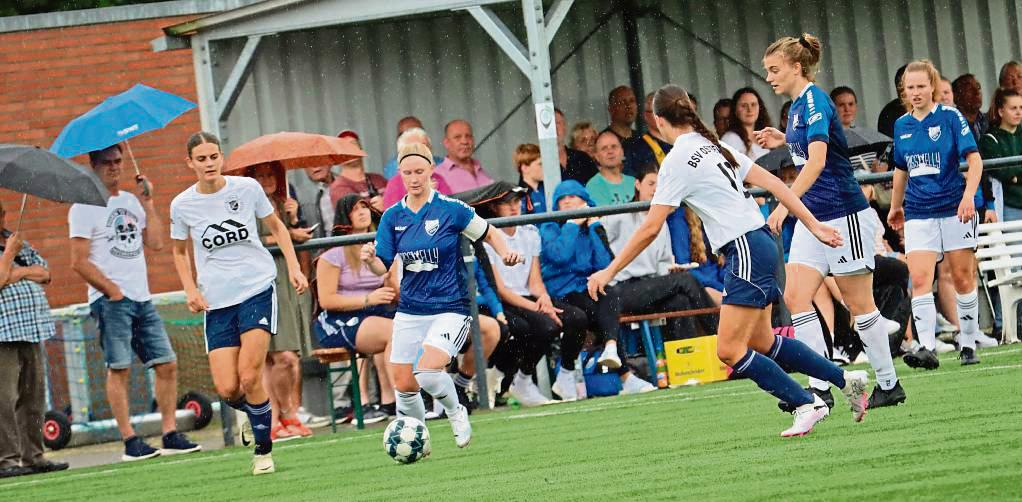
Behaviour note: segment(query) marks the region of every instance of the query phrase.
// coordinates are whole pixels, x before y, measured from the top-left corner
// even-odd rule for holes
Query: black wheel
[[[58,450],[63,448],[69,443],[72,433],[71,422],[67,415],[56,411],[47,411],[44,416],[42,429],[44,444],[49,448],[53,450]]]
[[[213,413],[212,404],[209,399],[200,393],[192,391],[187,393],[180,398],[178,404],[178,409],[194,411],[196,417],[195,422],[195,430],[199,430],[205,428],[211,421],[213,417]]]

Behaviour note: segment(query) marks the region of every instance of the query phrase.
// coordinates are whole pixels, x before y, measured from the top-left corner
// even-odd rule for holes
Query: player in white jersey
[[[171,204],[171,234],[175,267],[187,295],[188,307],[192,312],[204,312],[207,350],[214,384],[220,397],[234,408],[247,414],[256,446],[253,461],[253,475],[275,472],[270,435],[271,411],[268,394],[262,385],[262,372],[271,336],[276,333],[277,302],[274,286],[276,271],[273,258],[259,240],[257,220],[269,227],[286,260],[291,284],[301,295],[309,285],[301,271],[286,227],[277,216],[258,182],[250,178],[221,175],[223,158],[218,138],[211,134],[201,131],[189,138],[187,163],[197,176],[197,182],[174,198]],[[192,254],[197,271],[197,285],[191,267],[187,242],[190,237],[193,242]]]
[[[587,290],[594,299],[617,274],[654,240],[669,215],[684,202],[701,217],[713,250],[727,255],[727,272],[718,332],[718,357],[732,368],[737,375],[748,377],[765,391],[796,406],[793,426],[780,434],[785,437],[806,435],[816,423],[829,415],[829,409],[820,397],[803,388],[784,371],[795,371],[826,380],[842,389],[848,399],[856,422],[865,416],[867,376],[863,371],[846,372],[799,341],[774,335],[771,326],[771,307],[780,297],[776,274],[779,257],[776,245],[754,200],[744,186],[746,182],[767,189],[798,218],[814,236],[827,246],[836,247],[842,245],[842,237],[836,229],[818,221],[790,190],[778,179],[729,146],[721,144],[699,119],[686,92],[678,86],[669,85],[658,90],[654,98],[654,115],[659,130],[674,146],[663,162],[659,181],[647,218],[608,267],[590,277]]]

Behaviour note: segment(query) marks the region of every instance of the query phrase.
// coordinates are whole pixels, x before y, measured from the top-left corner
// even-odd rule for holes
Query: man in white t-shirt
[[[91,313],[98,325],[106,365],[108,369],[106,390],[108,400],[125,444],[124,461],[197,451],[201,448],[176,431],[177,372],[176,357],[162,321],[152,303],[148,283],[144,246],[156,251],[163,247],[165,227],[155,208],[151,195],[152,187],[143,175],[138,177],[140,197],[119,189],[123,160],[120,144],[89,153],[90,165],[111,194],[106,207],[74,204],[69,211],[72,268],[88,283],[88,295]],[[156,400],[162,416],[163,449],[152,448],[136,435],[130,422],[128,392],[132,352],[136,353],[144,365],[156,371]]]

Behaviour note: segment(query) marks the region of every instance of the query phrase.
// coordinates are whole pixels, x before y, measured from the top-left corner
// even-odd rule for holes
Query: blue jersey
[[[910,114],[905,114],[896,121],[894,128],[894,142],[893,157],[895,168],[907,171],[908,177],[904,202],[905,219],[943,218],[955,215],[964,193],[965,181],[959,170],[959,165],[966,155],[978,150],[973,134],[966,119],[957,109],[942,105],[935,105],[934,109],[921,121]]]
[[[786,142],[796,168],[800,171],[808,160],[809,144],[820,140],[828,144],[827,153],[823,170],[815,182],[802,197],[802,201],[819,221],[829,221],[855,213],[868,207],[868,203],[854,177],[845,136],[833,102],[825,92],[811,82],[791,106],[786,132]]]
[[[433,315],[443,313],[469,314],[466,268],[460,252],[459,235],[464,234],[474,241],[485,235],[488,227],[485,221],[478,217],[473,209],[464,203],[441,195],[434,191],[425,205],[417,213],[408,208],[404,199],[387,210],[381,218],[376,238],[376,253],[388,269],[397,257],[403,265],[398,312],[416,315]]]

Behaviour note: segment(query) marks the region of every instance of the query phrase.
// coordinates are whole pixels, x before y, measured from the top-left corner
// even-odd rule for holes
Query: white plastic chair
[[[1002,343],[1019,343],[1017,328],[1018,318],[1016,304],[1022,300],[1022,221],[1010,221],[1010,222],[982,224],[978,226],[978,249],[976,255],[980,272],[993,271],[995,279],[984,286],[989,287],[997,287],[1000,297],[1003,326],[1002,333]]]

